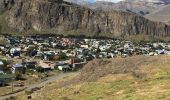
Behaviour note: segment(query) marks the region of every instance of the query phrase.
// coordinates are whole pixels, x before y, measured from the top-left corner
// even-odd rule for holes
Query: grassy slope
[[[160,99],[169,100],[170,98],[170,68],[170,56],[160,56],[156,57],[139,57],[127,58],[128,63],[132,63],[134,61],[130,62],[131,59],[137,59],[139,60],[135,63],[140,63],[143,59],[147,60],[146,63],[139,64],[139,70],[147,75],[146,77],[140,78],[135,77],[132,72],[126,73],[109,74],[102,77],[101,77],[96,81],[92,82],[88,82],[84,81],[76,85],[67,86],[69,87],[58,88],[57,83],[49,84],[51,85],[47,86],[37,93],[33,94],[33,100],[38,100],[36,99],[43,100],[99,100],[97,99],[104,100],[115,100],[113,99],[120,100],[153,100]],[[18,96],[18,100],[23,100],[27,98],[23,95],[19,97]],[[105,66],[107,66],[114,63],[111,62],[110,64],[106,64]],[[114,60],[120,60],[121,60],[121,58],[117,58]]]

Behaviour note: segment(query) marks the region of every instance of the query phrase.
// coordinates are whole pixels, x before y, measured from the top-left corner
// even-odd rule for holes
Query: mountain
[[[92,9],[107,10],[105,11],[112,10],[121,10],[134,13],[138,14],[143,16],[144,15],[150,14],[151,13],[168,4],[170,4],[170,0],[125,0],[117,3],[109,2],[101,1],[97,1],[93,3],[89,3],[84,0],[83,1],[82,3],[81,0],[78,3],[78,4],[86,6]],[[76,3],[77,3],[76,0],[68,0],[66,1],[70,1]]]
[[[107,12],[99,10],[91,10],[91,9],[74,4],[59,0],[15,0],[14,5],[9,9],[5,12],[5,17],[4,17],[6,21],[2,24],[0,21],[0,26],[7,25],[12,31],[23,32],[21,33],[27,32],[31,30],[34,30],[34,32],[38,32],[43,33],[41,32],[50,33],[62,33],[65,35],[69,34],[76,35],[89,35],[113,37],[117,37],[129,35],[133,35],[140,34],[156,36],[169,36],[170,34],[170,26],[167,25],[163,23],[158,22],[154,22],[144,18],[144,17],[134,14],[121,11],[113,11]]]
[[[0,0],[0,14],[4,12],[6,10],[11,8],[14,4],[15,3],[14,0]]]
[[[170,10],[169,12],[170,8],[169,9],[170,5],[170,0],[125,0],[117,3],[101,1],[97,1],[93,3],[83,3],[85,2],[84,0],[81,4],[81,0],[78,4],[85,6],[92,9],[102,10],[107,11],[118,10],[125,11],[130,13],[134,13],[139,15],[144,16],[149,19],[154,21],[158,21],[163,22],[167,24],[169,24],[170,22]],[[76,3],[78,3],[74,1],[76,0],[72,0],[72,2]],[[69,1],[71,0],[67,0]]]
[[[82,5],[86,5],[91,4],[85,0],[63,0],[65,1],[77,4]]]
[[[167,5],[163,7],[156,11],[151,13],[151,14],[146,15],[145,17],[151,20],[156,21],[164,22],[165,23],[170,24],[170,5]]]

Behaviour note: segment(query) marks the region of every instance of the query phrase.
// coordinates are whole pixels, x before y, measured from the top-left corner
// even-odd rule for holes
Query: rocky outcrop
[[[97,11],[91,10],[87,8],[81,7],[77,5],[62,1],[63,0],[17,0],[14,6],[9,10],[9,14],[7,19],[8,23],[8,25],[13,29],[22,32],[29,31],[27,30],[33,29],[40,32],[43,31],[49,30],[57,33],[58,32],[65,32],[74,30],[75,31],[79,30],[83,30],[84,34],[91,33],[99,35],[101,33],[102,35],[107,34],[105,35],[120,36],[124,35],[143,34],[159,36],[166,36],[170,35],[170,26],[167,25],[162,23],[150,21],[140,16],[135,15],[120,11],[115,11],[109,12]]]
[[[15,0],[0,0],[0,14],[7,10],[8,9],[9,9],[15,4]]]

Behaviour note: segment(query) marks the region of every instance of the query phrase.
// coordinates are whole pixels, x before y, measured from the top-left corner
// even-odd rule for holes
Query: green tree
[[[67,55],[64,53],[62,52],[59,54],[60,58],[60,59],[64,60],[68,59]]]

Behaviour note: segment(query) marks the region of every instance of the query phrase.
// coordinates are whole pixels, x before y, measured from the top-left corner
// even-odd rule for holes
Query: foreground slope
[[[62,1],[63,0],[15,0],[15,2],[13,6],[6,12],[8,12],[5,18],[8,25],[13,31],[24,32],[31,30],[42,33],[42,32],[51,33],[62,33],[64,34],[69,33],[75,35],[99,35],[111,37],[116,36],[120,36],[133,35],[140,34],[156,36],[169,36],[170,34],[170,26],[167,25],[162,23],[149,21],[149,20],[137,15],[128,13],[127,12],[117,11],[106,12],[93,10],[79,6],[78,5]]]
[[[137,57],[123,58],[119,58],[107,60],[95,60],[91,62],[88,63],[81,71],[80,75],[72,79],[68,79],[66,78],[62,81],[54,83],[52,83],[39,91],[36,92],[32,94],[33,100],[88,100],[98,100],[96,99],[105,100],[115,100],[113,99],[120,100],[149,100],[163,99],[166,100],[170,99],[170,84],[169,86],[170,78],[170,65],[170,56],[161,56],[153,57],[139,56],[135,56]],[[17,97],[18,100],[23,100],[27,97],[23,95]]]

